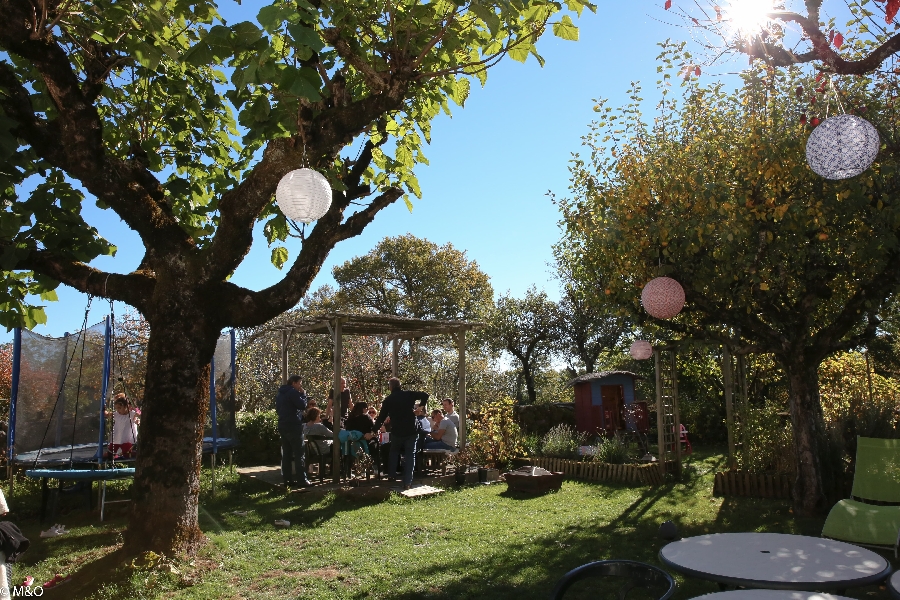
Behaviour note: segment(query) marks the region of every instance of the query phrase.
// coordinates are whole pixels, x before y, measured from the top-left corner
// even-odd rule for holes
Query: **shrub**
[[[519,426],[514,419],[513,412],[515,401],[510,398],[502,398],[495,400],[482,402],[478,419],[471,421],[471,427],[468,432],[467,443],[467,449],[473,461],[483,465],[502,469],[506,468],[514,457],[522,455],[521,434]]]
[[[613,464],[623,464],[627,461],[628,455],[627,448],[617,438],[613,437],[604,440],[596,449],[594,456],[594,461]]]
[[[550,429],[543,437],[541,441],[541,451],[544,456],[567,458],[576,457],[578,449],[580,445],[580,436],[571,426],[564,424],[560,424]]]
[[[773,403],[767,403],[763,408],[751,408],[746,422],[746,446],[737,456],[741,468],[755,473],[773,472],[794,475],[796,471],[792,429],[789,418],[782,412],[781,407]]]
[[[537,434],[526,434],[523,438],[522,444],[524,452],[526,456],[539,456],[541,451],[541,436]]]
[[[239,463],[244,465],[267,464],[278,464],[280,460],[280,437],[277,426],[278,419],[275,409],[256,412],[238,412],[237,417],[237,426],[240,445],[236,455]]]

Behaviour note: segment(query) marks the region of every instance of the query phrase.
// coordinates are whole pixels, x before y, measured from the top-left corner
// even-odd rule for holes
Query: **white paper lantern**
[[[855,115],[841,114],[827,119],[815,128],[809,136],[806,147],[806,158],[811,169],[817,174],[827,179],[838,180],[857,176],[868,168],[876,158],[880,145],[880,139],[877,131],[871,123]]]
[[[330,208],[332,196],[331,186],[323,175],[314,170],[306,168],[302,168],[288,172],[280,181],[276,189],[276,202],[287,218],[307,224],[324,216]]]
[[[658,277],[647,283],[642,290],[641,303],[649,315],[661,319],[668,319],[677,315],[684,306],[685,294],[681,285],[673,279],[668,277]]]
[[[643,340],[636,340],[631,344],[629,351],[630,356],[637,360],[645,360],[651,357],[653,353],[652,345],[648,342]]]

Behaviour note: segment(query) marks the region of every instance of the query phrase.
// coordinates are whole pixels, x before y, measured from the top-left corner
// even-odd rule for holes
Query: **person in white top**
[[[138,437],[138,425],[140,420],[139,413],[136,409],[132,409],[126,395],[121,393],[114,398],[114,406],[112,430],[112,441],[109,447],[109,453],[121,457],[128,458],[132,456]]]

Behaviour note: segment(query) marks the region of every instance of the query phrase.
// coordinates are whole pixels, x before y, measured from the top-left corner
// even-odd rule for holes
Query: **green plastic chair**
[[[841,500],[831,509],[823,528],[821,536],[868,546],[893,548],[896,557],[900,543],[900,439],[883,439],[858,437],[856,464],[851,499]],[[873,503],[890,503],[894,505],[875,504]]]

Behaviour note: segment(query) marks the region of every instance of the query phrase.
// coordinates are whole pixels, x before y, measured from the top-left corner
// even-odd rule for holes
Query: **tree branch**
[[[834,72],[841,75],[863,74],[873,71],[890,56],[900,51],[900,34],[896,34],[872,51],[863,59],[856,61],[845,60],[831,46],[826,35],[819,28],[818,14],[821,0],[807,0],[806,4],[809,17],[788,11],[777,11],[767,14],[770,18],[799,24],[804,33],[808,36],[813,47],[812,51],[801,54],[797,54],[780,46],[763,42],[757,39],[749,47],[741,50],[753,57],[762,58],[774,66],[786,66],[820,60]]]
[[[4,14],[0,15],[0,47],[29,61],[40,74],[59,115],[53,121],[45,122],[37,117],[30,102],[26,88],[10,67],[0,65],[0,88],[6,89],[5,97],[0,96],[0,105],[19,125],[13,131],[28,143],[42,158],[81,182],[88,191],[108,205],[140,236],[146,245],[179,252],[193,249],[193,242],[172,215],[165,201],[164,191],[154,175],[138,164],[107,157],[102,137],[102,122],[95,106],[82,94],[80,83],[64,50],[52,40],[30,40],[27,24],[30,4],[14,0],[8,0],[3,4]]]
[[[49,251],[32,249],[28,256],[18,261],[16,269],[29,270],[48,276],[83,293],[124,302],[144,312],[147,301],[151,298],[156,279],[146,273],[137,272],[125,275],[101,271],[81,262],[61,258]]]
[[[295,139],[283,139],[269,141],[260,161],[237,187],[223,194],[219,204],[220,222],[212,241],[205,251],[205,269],[211,280],[223,278],[235,270],[252,245],[252,228],[258,216],[273,197],[278,183],[285,174],[302,166],[303,154]],[[405,84],[398,87],[393,85],[390,93],[371,95],[348,106],[336,106],[320,112],[309,125],[308,130],[316,133],[307,138],[307,150],[313,158],[313,164],[328,164],[339,151],[367,128],[378,116],[399,108],[402,104],[406,89]],[[359,178],[371,160],[371,148],[367,145],[350,175],[356,174],[356,183],[347,195],[334,191],[329,215],[338,215],[334,225],[340,223],[343,211],[351,200],[359,197]],[[316,224],[315,231],[322,227],[327,219],[323,218]],[[361,170],[356,166],[365,163]]]
[[[320,222],[305,241],[302,250],[284,278],[276,284],[258,292],[254,292],[229,283],[222,284],[220,297],[223,323],[227,326],[246,327],[262,324],[296,305],[308,288],[328,254],[336,243],[360,234],[379,212],[402,196],[402,190],[395,188],[390,188],[372,201],[366,208],[354,214],[343,224],[338,223],[342,213],[331,210]]]

